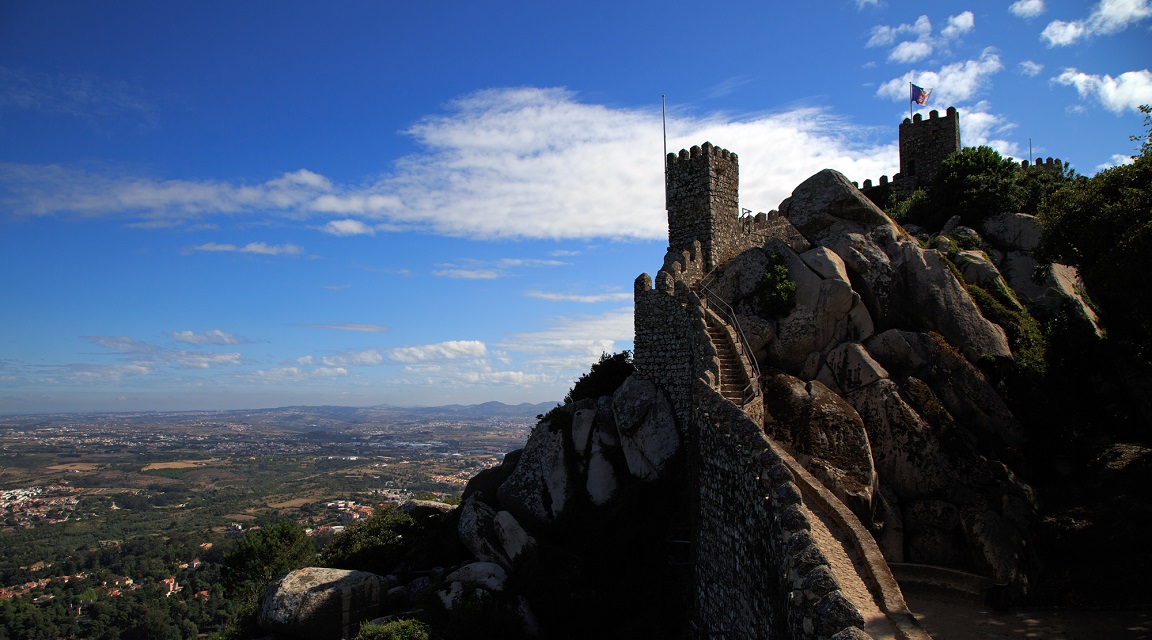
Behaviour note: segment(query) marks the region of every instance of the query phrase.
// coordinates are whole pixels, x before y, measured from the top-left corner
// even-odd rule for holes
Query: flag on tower
[[[910,83],[911,89],[911,102],[920,105],[925,105],[933,89],[926,89]]]

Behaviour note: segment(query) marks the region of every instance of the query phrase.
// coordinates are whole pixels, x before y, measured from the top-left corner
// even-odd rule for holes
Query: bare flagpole
[[[667,138],[666,115],[666,98],[665,94],[662,94],[662,120],[663,142],[663,148],[664,154],[663,156],[665,180],[665,187],[667,193],[667,179],[668,175],[667,166]]]

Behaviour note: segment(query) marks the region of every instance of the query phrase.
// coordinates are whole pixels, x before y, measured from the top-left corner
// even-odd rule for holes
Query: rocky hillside
[[[1072,266],[1039,264],[1034,255],[1042,234],[1035,217],[1010,212],[985,217],[976,229],[952,220],[937,230],[900,227],[835,171],[826,170],[803,182],[773,214],[773,237],[722,265],[699,284],[732,308],[747,345],[760,365],[761,429],[833,493],[871,533],[888,563],[909,563],[954,569],[988,578],[1001,605],[1071,597],[1067,587],[1125,573],[1125,563],[1149,567],[1127,524],[1110,539],[1092,522],[1148,522],[1148,496],[1125,489],[1148,479],[1149,450],[1141,444],[1117,443],[1105,432],[1079,433],[1035,403],[1059,406],[1074,400],[1046,396],[1049,376],[1071,374],[1067,367],[1105,342],[1105,334]],[[657,384],[633,375],[611,395],[578,400],[545,414],[524,447],[468,483],[460,508],[406,505],[433,543],[380,573],[325,574],[303,587],[299,574],[273,586],[265,596],[264,628],[293,637],[313,637],[300,612],[324,607],[300,605],[302,594],[346,612],[355,602],[363,617],[424,618],[444,637],[682,637],[693,626],[690,539],[698,494],[692,489],[693,435]],[[813,622],[821,637],[864,637],[851,614],[817,614]],[[1120,542],[1106,566],[1080,560],[1108,556],[1107,549],[1070,549],[1071,544]],[[333,638],[354,631],[355,621],[343,614],[328,625]],[[1117,492],[1125,498],[1094,503],[1093,497]],[[1083,385],[1100,387],[1090,370]]]

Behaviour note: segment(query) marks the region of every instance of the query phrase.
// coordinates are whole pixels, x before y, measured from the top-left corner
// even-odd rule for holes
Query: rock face
[[[762,377],[765,431],[791,448],[800,462],[870,527],[889,560],[935,564],[982,573],[1020,593],[1027,591],[1034,564],[1030,549],[1034,508],[1030,489],[994,459],[1024,443],[1022,428],[976,364],[1014,357],[1005,330],[985,317],[968,288],[974,285],[996,291],[1007,308],[1018,312],[1075,303],[1058,285],[1042,285],[1032,281],[1030,255],[1040,236],[1033,218],[1018,214],[991,218],[980,232],[952,222],[924,248],[837,173],[826,169],[801,184],[779,209],[807,242],[800,254],[780,238],[769,237],[763,248],[750,249],[721,266],[710,287],[736,309],[762,367],[779,371]],[[783,317],[766,316],[755,303],[756,282],[774,254],[796,285],[795,307]],[[1048,278],[1054,281],[1067,272],[1057,264]]]
[[[292,638],[323,640],[338,640],[356,637],[361,622],[373,619],[379,614],[383,582],[380,576],[365,572],[311,567],[293,571],[271,585],[261,597],[258,623],[262,629]]]
[[[779,209],[813,245],[825,247],[841,258],[857,293],[861,296],[878,330],[902,326],[938,331],[952,343],[960,346],[972,361],[984,357],[1006,358],[1012,355],[1003,330],[983,317],[975,303],[945,265],[938,253],[924,250],[838,172],[826,169],[803,182]]]

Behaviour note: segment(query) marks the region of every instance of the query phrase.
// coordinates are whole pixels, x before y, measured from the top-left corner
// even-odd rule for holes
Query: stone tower
[[[953,107],[948,107],[945,117],[940,117],[938,111],[934,110],[930,112],[928,120],[923,120],[921,114],[917,114],[911,119],[905,118],[899,129],[900,179],[896,181],[897,188],[908,195],[917,188],[923,188],[931,185],[943,161],[953,153],[960,151],[961,145],[958,111]]]
[[[669,227],[669,247],[672,252],[690,251],[694,241],[700,240],[704,272],[709,271],[729,257],[734,248],[728,245],[740,214],[738,201],[739,171],[737,155],[706,142],[689,150],[681,150],[679,154],[668,154],[666,161],[666,205]]]

